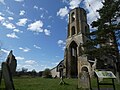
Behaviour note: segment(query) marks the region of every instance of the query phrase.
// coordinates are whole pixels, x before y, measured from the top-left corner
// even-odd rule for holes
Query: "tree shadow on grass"
[[[0,88],[0,90],[7,90],[4,88]]]

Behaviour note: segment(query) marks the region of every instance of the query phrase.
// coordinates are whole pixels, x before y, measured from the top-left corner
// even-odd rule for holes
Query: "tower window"
[[[75,19],[75,14],[74,11],[71,15],[72,23]]]
[[[75,26],[73,26],[72,29],[72,35],[76,34],[75,33]]]

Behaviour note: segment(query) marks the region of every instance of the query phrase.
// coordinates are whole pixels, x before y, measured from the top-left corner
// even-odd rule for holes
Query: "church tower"
[[[68,30],[67,32],[69,33],[67,33],[66,46],[64,56],[64,64],[65,66],[64,73],[66,77],[77,77],[78,75],[78,61],[80,61],[80,57],[82,54],[82,52],[87,48],[82,47],[82,43],[83,45],[88,39],[87,35],[89,32],[89,27],[87,23],[87,19],[86,12],[83,8],[76,8],[72,10],[71,10],[69,14]]]

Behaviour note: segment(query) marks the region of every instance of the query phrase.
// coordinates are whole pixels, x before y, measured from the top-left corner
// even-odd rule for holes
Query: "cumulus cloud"
[[[18,48],[24,52],[29,52],[30,50],[30,49],[26,47],[24,48],[20,47]]]
[[[13,31],[18,33],[22,33],[24,32],[19,30],[19,29],[14,29]]]
[[[18,60],[24,60],[26,58],[22,57],[19,56],[15,58]]]
[[[8,55],[10,51],[5,49],[1,49],[2,52],[7,54]]]
[[[58,43],[58,46],[62,48],[63,51],[65,48],[66,42],[65,42],[62,40],[58,40],[57,45]]]
[[[34,5],[34,7],[33,8],[37,10],[38,10],[38,6]]]
[[[67,44],[62,40],[58,40],[58,42],[57,42],[59,46]]]
[[[61,18],[65,17],[68,13],[69,11],[67,7],[66,6],[63,8],[59,8],[61,9],[57,12],[57,16],[60,16]]]
[[[5,4],[4,0],[0,0],[0,3]]]
[[[10,12],[10,8],[8,6],[6,10],[5,10],[8,14],[13,15],[15,14],[11,11]]]
[[[27,64],[32,65],[36,63],[36,61],[34,60],[28,60],[24,62]]]
[[[8,17],[9,20],[13,20],[15,18],[11,17]]]
[[[21,10],[19,15],[21,15],[21,16],[25,14],[25,11],[23,10]]]
[[[5,20],[6,19],[2,16],[0,16],[0,22]]]
[[[50,36],[50,32],[51,34],[50,30],[45,29],[44,31],[45,35]]]
[[[19,26],[23,26],[27,23],[28,19],[26,18],[22,18],[24,19],[19,19],[19,22],[15,23]]]
[[[59,8],[61,9],[57,12],[57,16],[60,16],[62,20],[65,16],[69,15],[68,14],[70,9],[72,9],[76,7],[79,7],[79,5],[82,0],[72,0],[66,1],[68,0],[62,0],[63,3],[67,3],[69,6],[69,8],[66,7],[66,6],[63,8]]]
[[[70,9],[74,9],[75,7],[79,7],[79,5],[82,0],[71,0],[69,4],[70,6],[69,7]]]
[[[1,12],[0,11],[0,15],[4,15],[3,16],[5,15]]]
[[[31,31],[39,33],[39,32],[43,32],[42,26],[43,28],[43,22],[40,20],[34,22],[30,24],[29,24],[27,29]]]
[[[14,0],[17,2],[23,2],[25,0]]]
[[[16,28],[14,24],[8,22],[4,22],[3,24],[2,22],[2,25],[9,29],[13,29]]]
[[[14,32],[10,34],[5,35],[8,37],[11,38],[19,38]]]
[[[41,49],[41,47],[36,45],[32,45],[37,49]]]
[[[97,16],[98,18],[99,16],[98,12],[95,11],[98,10],[104,5],[101,3],[101,0],[89,0],[89,4],[88,1],[84,0],[86,1],[84,1],[85,9],[87,9],[89,13],[87,15],[89,25],[90,24],[92,23],[90,22],[97,20]]]

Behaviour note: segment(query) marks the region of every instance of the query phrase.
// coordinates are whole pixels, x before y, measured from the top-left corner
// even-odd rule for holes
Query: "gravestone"
[[[13,56],[13,51],[11,50],[6,60],[7,63],[10,69],[11,74],[14,75],[15,75],[17,64],[17,59],[16,61],[14,54]]]
[[[5,84],[5,86],[6,90],[15,90],[13,82],[12,77],[9,66],[8,65],[6,62],[3,62],[2,65],[2,73]]]
[[[89,73],[85,71],[83,71],[79,74],[78,83],[78,88],[85,89],[86,90],[90,90],[90,82]]]

